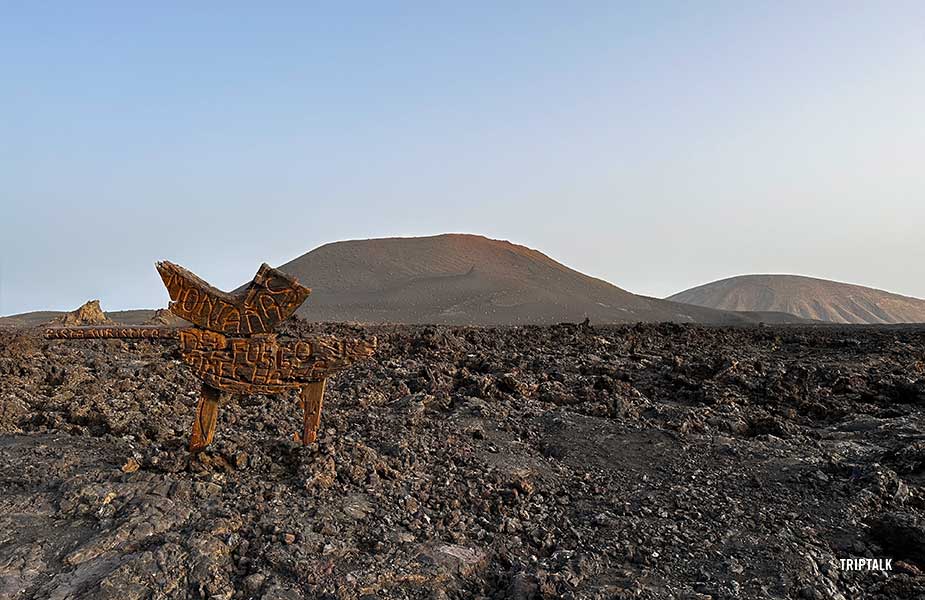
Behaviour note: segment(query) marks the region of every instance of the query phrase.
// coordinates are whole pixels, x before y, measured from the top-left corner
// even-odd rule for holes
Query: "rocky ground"
[[[337,376],[329,386],[319,443],[304,449],[291,440],[302,420],[295,396],[242,398],[223,408],[215,444],[196,457],[185,451],[198,387],[169,343],[140,341],[44,341],[33,331],[0,331],[0,599],[113,598],[258,598],[270,600],[309,598],[921,598],[925,592],[925,328],[710,328],[674,325],[586,328],[570,325],[492,330],[442,327],[381,327],[370,329],[290,323],[287,332],[331,331],[380,337],[378,358]],[[838,558],[893,558],[891,572],[841,571]]]

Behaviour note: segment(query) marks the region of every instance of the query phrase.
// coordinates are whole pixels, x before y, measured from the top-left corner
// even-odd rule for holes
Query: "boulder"
[[[53,320],[54,323],[66,326],[99,325],[105,325],[114,323],[101,309],[99,300],[89,300],[79,308],[58,317]]]

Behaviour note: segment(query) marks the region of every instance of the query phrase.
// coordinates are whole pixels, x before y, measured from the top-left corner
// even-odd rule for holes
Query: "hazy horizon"
[[[653,296],[629,289],[628,291],[642,295],[662,299],[667,299],[675,294],[695,288],[730,279],[749,276],[794,276],[821,279],[839,283],[869,287],[862,283],[821,278],[797,273],[742,273],[722,277],[699,284],[661,296]],[[164,289],[162,302],[145,305],[131,306],[126,306],[115,308],[110,307],[101,301],[101,308],[106,312],[112,312],[138,310],[148,310],[166,307],[169,299]],[[388,238],[403,238],[436,237],[444,235],[482,235],[472,232],[444,232],[437,234],[423,234],[419,236],[406,236],[398,235],[384,237]],[[70,311],[90,300],[100,299],[94,296],[69,307],[31,309],[23,312],[60,311]],[[342,241],[358,241],[383,238],[358,238],[349,240],[337,240],[320,244],[313,250],[325,245]],[[248,282],[249,278],[236,284],[230,285],[222,289],[230,291]],[[311,250],[273,265],[280,266],[311,251]],[[519,245],[517,241],[500,238],[488,238],[497,239]],[[0,314],[0,317],[9,316],[22,313],[10,313],[8,314]],[[160,283],[160,280],[152,264],[152,270]],[[581,270],[566,264],[565,266],[581,272]],[[588,273],[584,274],[608,281],[602,277],[598,277]],[[880,290],[886,292],[897,293],[890,290]],[[613,282],[608,282],[618,287],[622,287]],[[302,282],[310,286],[310,282]],[[532,248],[536,250],[542,251],[542,249]],[[256,272],[257,266],[252,270]],[[555,261],[555,257],[549,256]]]
[[[242,5],[142,7],[103,3],[58,6],[12,5],[0,9],[0,59],[7,88],[0,118],[0,175],[4,197],[0,255],[0,316],[36,310],[69,310],[94,297],[109,311],[164,306],[168,297],[152,265],[162,258],[180,263],[220,288],[231,289],[250,279],[262,261],[278,266],[329,241],[468,232],[529,246],[572,268],[635,293],[661,298],[712,281],[745,274],[783,273],[830,279],[925,299],[925,171],[920,164],[925,151],[925,35],[925,5],[918,3],[784,3],[769,6],[728,4],[614,3],[437,6],[427,3],[309,7],[293,3],[259,11]]]

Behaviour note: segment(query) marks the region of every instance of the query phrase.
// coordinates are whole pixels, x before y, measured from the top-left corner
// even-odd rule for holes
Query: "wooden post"
[[[321,415],[326,379],[321,379],[320,381],[308,383],[300,389],[304,413],[302,441],[302,445],[306,446],[316,441]]]
[[[212,442],[216,427],[221,391],[203,383],[201,393],[194,420],[189,447],[190,452],[199,452]]]

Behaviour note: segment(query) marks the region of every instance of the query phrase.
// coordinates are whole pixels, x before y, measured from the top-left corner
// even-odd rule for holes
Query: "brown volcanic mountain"
[[[314,291],[299,311],[301,317],[317,321],[345,321],[495,325],[576,322],[588,317],[594,324],[646,321],[698,322],[716,324],[737,324],[766,320],[781,320],[780,316],[734,314],[635,295],[601,280],[581,274],[528,247],[474,235],[448,234],[429,237],[345,241],[327,244],[279,267]]]
[[[738,311],[780,311],[806,318],[839,323],[872,324],[897,323],[925,323],[925,300],[903,296],[867,287],[795,275],[747,275],[722,280],[697,287],[669,296],[669,300],[718,309]]]

